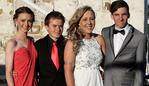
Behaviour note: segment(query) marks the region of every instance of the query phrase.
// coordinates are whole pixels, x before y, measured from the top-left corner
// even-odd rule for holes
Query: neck
[[[128,23],[127,23],[122,27],[120,27],[116,25],[114,26],[119,30],[121,30],[126,27]]]
[[[89,34],[84,34],[84,39],[90,39],[92,35],[91,33]]]
[[[25,41],[27,40],[27,33],[23,33],[17,32],[16,35],[16,37],[18,40]]]
[[[56,42],[58,39],[59,38],[55,38],[49,35],[49,36],[52,40]]]

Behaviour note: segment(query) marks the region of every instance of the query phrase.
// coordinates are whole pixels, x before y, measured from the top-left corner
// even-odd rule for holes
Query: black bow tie
[[[120,34],[125,35],[125,31],[123,30],[119,30],[121,31],[114,29],[113,32],[113,34],[122,33]]]

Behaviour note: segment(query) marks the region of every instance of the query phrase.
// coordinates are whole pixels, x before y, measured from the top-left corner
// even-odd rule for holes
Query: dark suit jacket
[[[106,43],[107,50],[104,63],[104,71],[105,69],[104,76],[104,86],[143,86],[144,82],[145,73],[146,59],[145,61],[146,56],[147,40],[145,35],[139,31],[134,28],[134,27],[130,25],[131,28],[130,28],[129,32],[124,41],[121,48],[120,49],[116,57],[114,54],[113,37],[113,30],[115,27],[115,25],[111,25],[113,26],[107,27],[102,29],[102,33]]]
[[[47,36],[41,39],[39,39],[36,43],[35,41],[35,46],[37,50],[38,54],[37,67],[37,71],[39,75],[39,86],[66,86],[64,74],[64,37],[62,36],[57,40],[57,44],[59,56],[60,62],[60,66],[59,70],[57,70],[52,60],[51,59],[51,50],[53,41],[47,34]]]

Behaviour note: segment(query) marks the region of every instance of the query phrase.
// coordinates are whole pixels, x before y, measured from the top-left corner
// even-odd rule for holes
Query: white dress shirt
[[[114,34],[113,43],[114,41],[114,49],[115,57],[117,55],[126,37],[130,29],[130,26],[127,24],[125,27],[120,29],[115,26],[115,29],[118,30],[124,30],[125,32],[125,34],[123,35],[120,33]]]

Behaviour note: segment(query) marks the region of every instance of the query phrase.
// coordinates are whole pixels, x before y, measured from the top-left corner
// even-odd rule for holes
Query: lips
[[[62,34],[59,32],[60,33],[55,33],[58,35]]]
[[[86,28],[90,29],[94,28],[92,26],[87,26]]]

